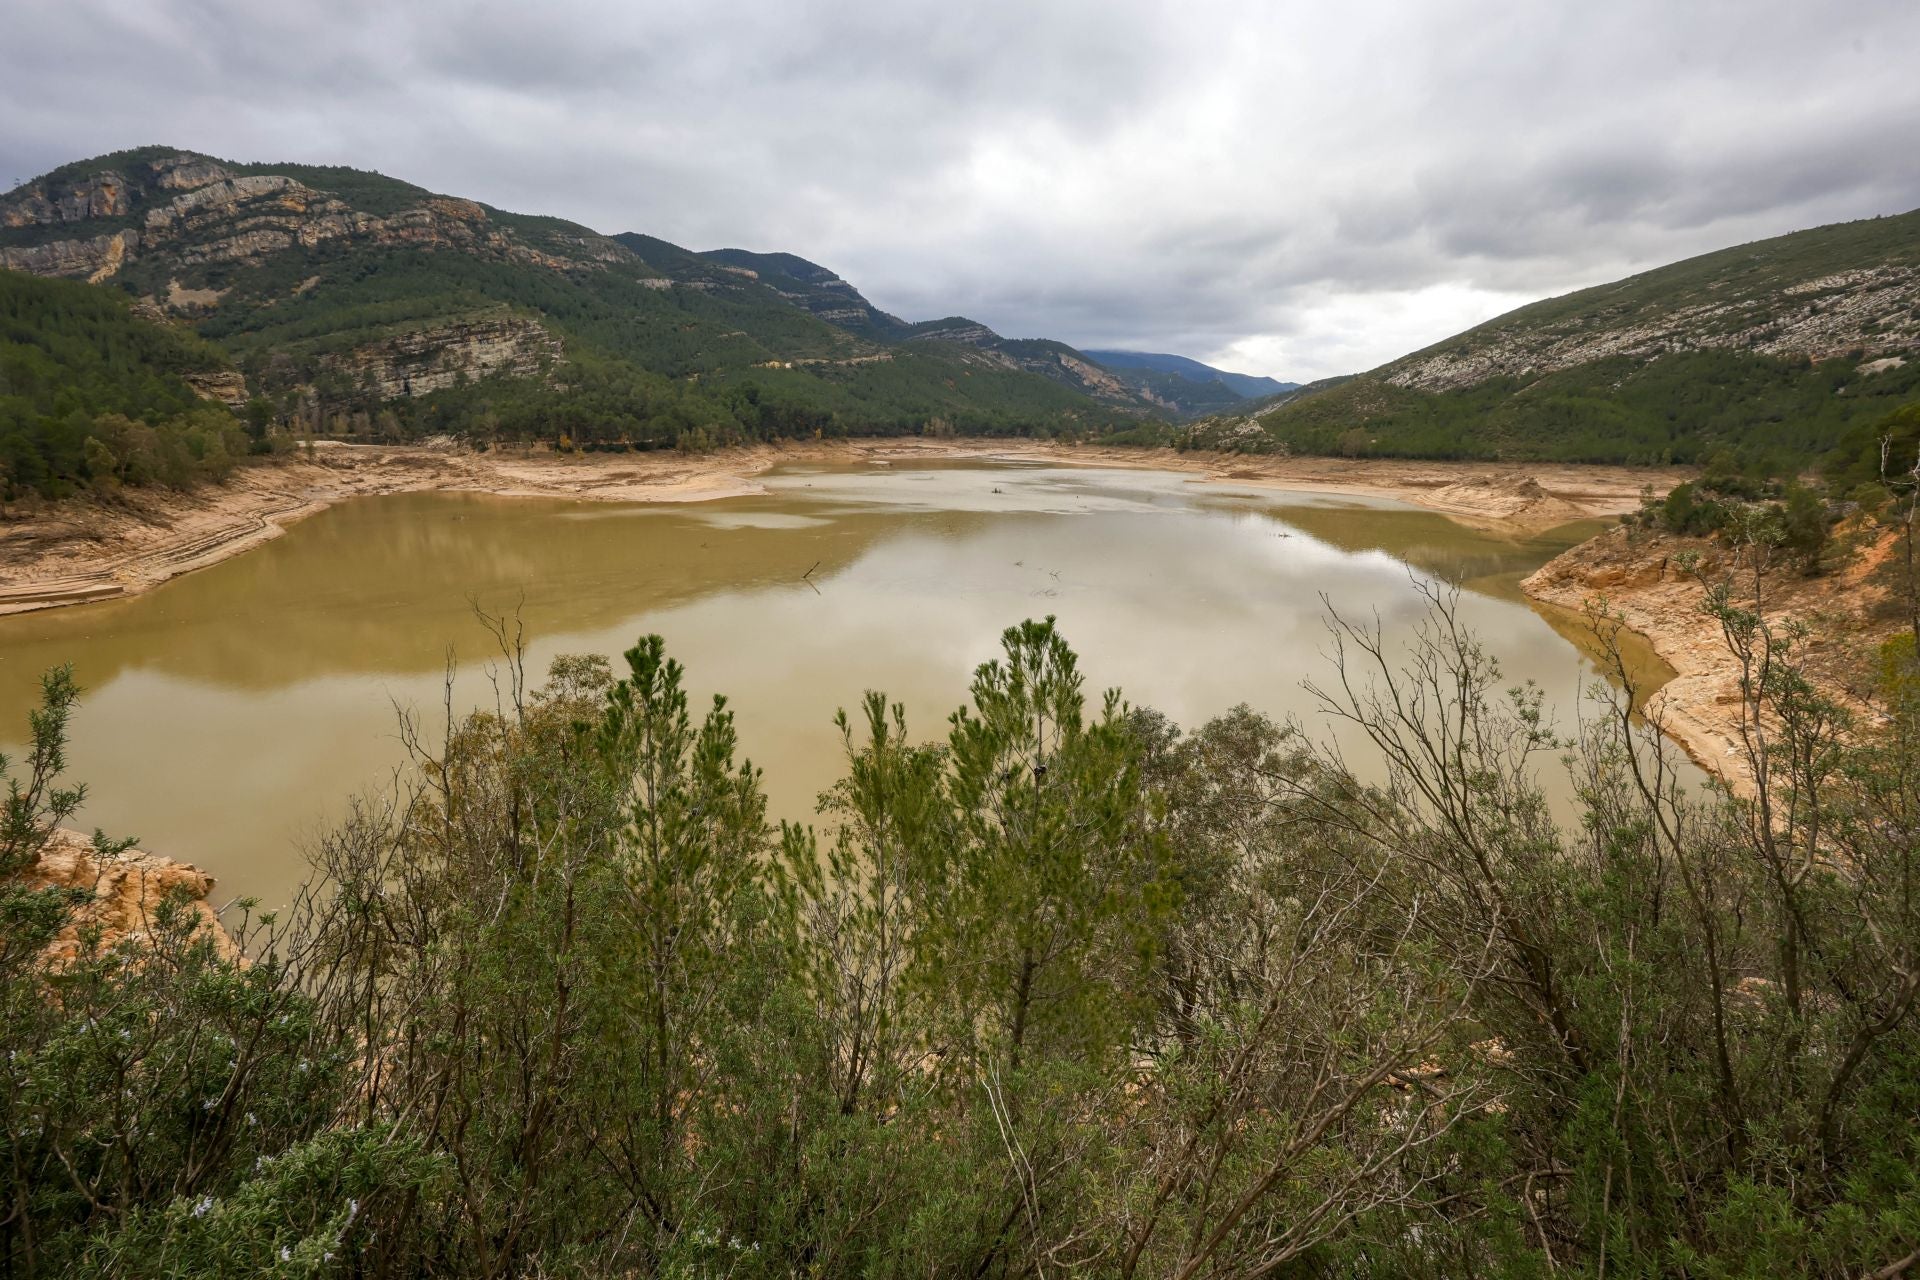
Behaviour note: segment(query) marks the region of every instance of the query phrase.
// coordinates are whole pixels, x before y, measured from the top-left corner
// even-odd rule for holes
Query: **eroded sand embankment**
[[[1700,765],[1742,792],[1752,785],[1742,734],[1743,707],[1739,667],[1729,651],[1718,621],[1701,607],[1706,593],[1701,577],[1713,582],[1732,573],[1735,606],[1754,606],[1749,576],[1736,572],[1723,549],[1706,539],[1684,538],[1619,526],[1570,549],[1526,578],[1521,586],[1533,599],[1577,611],[1596,601],[1645,639],[1675,674],[1647,702],[1648,715]],[[1794,619],[1808,626],[1793,656],[1820,691],[1848,706],[1869,726],[1877,714],[1868,701],[1874,651],[1898,625],[1884,606],[1888,593],[1880,571],[1897,543],[1890,531],[1858,548],[1845,566],[1819,577],[1807,577],[1786,566],[1768,572],[1760,610],[1780,635]],[[1682,551],[1700,556],[1696,570],[1682,568]]]
[[[624,502],[693,502],[760,492],[757,477],[780,463],[852,463],[920,459],[999,458],[1190,472],[1199,480],[1397,499],[1476,525],[1523,533],[1634,509],[1645,484],[1663,490],[1681,473],[1609,467],[1534,466],[1208,455],[1010,440],[876,440],[755,446],[702,455],[667,453],[566,455],[509,449],[477,453],[453,446],[361,446],[323,442],[309,455],[239,468],[228,482],[183,493],[129,490],[113,501],[81,500],[11,511],[0,524],[0,615],[137,594],[179,575],[219,562],[280,535],[291,523],[352,497],[431,490]]]

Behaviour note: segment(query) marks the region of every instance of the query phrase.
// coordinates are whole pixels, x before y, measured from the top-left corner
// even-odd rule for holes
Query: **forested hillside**
[[[698,446],[783,435],[918,432],[1089,434],[1135,423],[1157,407],[1065,348],[1029,351],[991,335],[917,332],[870,307],[833,273],[796,257],[724,251],[701,255],[646,235],[609,237],[558,219],[513,214],[362,171],[291,164],[240,165],[164,148],[144,148],[69,165],[0,198],[0,267],[91,280],[182,318],[230,352],[288,428],[384,437],[447,429],[563,439],[575,445]]]
[[[1710,254],[1527,307],[1315,394],[1296,396],[1258,420],[1260,432],[1242,436],[1242,446],[1356,455],[1696,463],[1725,451],[1764,468],[1784,469],[1821,457],[1851,426],[1881,417],[1920,391],[1920,210],[1909,214],[1818,228]],[[1201,437],[1224,440],[1229,430],[1215,423]]]
[[[119,484],[162,483],[182,487],[197,478],[220,475],[253,444],[230,407],[203,397],[193,386],[226,392],[237,385],[227,361],[215,347],[187,332],[133,316],[125,297],[78,283],[39,279],[0,269],[0,488],[9,500],[31,492],[58,498],[84,486],[103,491]]]
[[[558,219],[509,213],[362,171],[291,164],[239,165],[161,147],[79,161],[0,198],[0,268],[86,279],[186,323],[230,353],[282,429],[379,439],[448,431],[480,438],[545,438],[577,447],[702,447],[782,436],[917,433],[1092,435],[1202,447],[1390,456],[1700,464],[1725,453],[1749,468],[1783,471],[1823,456],[1846,433],[1920,394],[1920,212],[1807,231],[1698,258],[1528,307],[1366,374],[1300,389],[1251,420],[1240,396],[1251,384],[1180,358],[1106,351],[1106,364],[1059,342],[1007,338],[964,316],[910,323],[881,311],[831,270],[793,255],[729,249],[698,253],[637,232],[610,237]],[[1176,433],[1161,424],[1203,413],[1223,415]]]

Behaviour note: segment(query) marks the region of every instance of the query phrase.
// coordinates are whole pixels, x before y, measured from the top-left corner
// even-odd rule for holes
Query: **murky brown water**
[[[1513,680],[1538,679],[1570,724],[1577,693],[1595,674],[1572,643],[1520,599],[1518,579],[1593,527],[1519,540],[1473,532],[1440,516],[1392,504],[1203,484],[1174,473],[972,463],[791,469],[770,476],[768,496],[689,506],[616,506],[431,493],[361,500],[314,517],[262,548],[133,599],[0,620],[0,740],[17,742],[42,669],[70,660],[87,692],[73,729],[72,775],[93,787],[83,820],[214,872],[226,893],[282,901],[305,870],[301,844],[340,811],[349,793],[380,784],[402,760],[395,707],[437,715],[448,656],[461,663],[454,694],[461,707],[493,700],[483,667],[496,653],[472,610],[520,611],[536,673],[560,652],[619,653],[647,630],[663,634],[697,695],[728,693],[749,755],[765,769],[775,816],[803,817],[841,768],[831,716],[873,686],[906,703],[912,728],[934,737],[1008,624],[1056,613],[1090,680],[1193,725],[1243,700],[1275,715],[1315,716],[1300,680],[1326,671],[1322,599],[1403,630],[1421,611],[1411,572],[1462,581],[1465,617],[1487,638]]]

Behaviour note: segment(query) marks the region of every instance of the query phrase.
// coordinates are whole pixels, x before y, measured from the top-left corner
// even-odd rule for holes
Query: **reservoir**
[[[905,704],[914,736],[936,738],[1008,625],[1052,613],[1080,657],[1092,704],[1109,686],[1191,728],[1241,702],[1324,736],[1328,727],[1302,680],[1330,677],[1327,604],[1403,637],[1425,612],[1417,580],[1459,582],[1463,618],[1489,643],[1510,682],[1538,681],[1567,733],[1597,672],[1574,641],[1578,627],[1530,608],[1517,587],[1525,574],[1599,527],[1589,522],[1526,538],[1477,531],[1440,515],[1386,501],[1301,495],[1167,472],[970,461],[919,461],[894,466],[786,467],[763,477],[764,494],[702,503],[633,505],[427,493],[354,500],[310,518],[267,545],[132,598],[0,619],[0,739],[16,759],[42,670],[69,661],[85,692],[73,725],[68,778],[91,788],[77,826],[101,828],[215,874],[219,902],[241,893],[280,905],[305,874],[305,847],[357,794],[388,787],[407,758],[397,717],[411,714],[434,743],[444,721],[448,672],[455,714],[507,696],[499,649],[475,610],[516,619],[532,684],[559,653],[618,654],[652,631],[685,667],[697,717],[712,693],[724,693],[736,713],[744,754],[763,769],[773,818],[810,819],[815,795],[842,773],[834,713],[874,687]]]

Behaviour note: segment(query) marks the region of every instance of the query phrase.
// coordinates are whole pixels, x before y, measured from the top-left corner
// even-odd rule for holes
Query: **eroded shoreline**
[[[673,453],[564,455],[507,449],[478,453],[451,446],[321,444],[308,456],[242,467],[226,483],[186,493],[131,491],[115,502],[79,501],[9,515],[0,527],[0,616],[136,595],[175,577],[229,559],[278,536],[301,519],[355,497],[431,490],[616,502],[695,502],[763,493],[758,477],[783,463],[848,464],[978,458],[1186,472],[1203,481],[1398,500],[1480,527],[1525,535],[1576,520],[1622,514],[1637,507],[1643,485],[1663,488],[1684,477],[1680,471],[1601,467],[1209,455],[1029,441],[880,439],[753,446],[694,456]]]
[[[1734,571],[1725,550],[1710,541],[1621,526],[1571,548],[1526,577],[1521,588],[1530,599],[1575,613],[1598,606],[1640,637],[1674,673],[1646,700],[1648,714],[1695,762],[1739,794],[1751,792],[1753,782],[1743,730],[1747,712],[1739,671],[1718,620],[1703,607],[1708,582],[1726,578]],[[1871,704],[1872,651],[1896,630],[1879,608],[1887,593],[1875,570],[1894,552],[1896,539],[1891,531],[1863,543],[1848,562],[1814,578],[1786,568],[1775,569],[1768,584],[1764,615],[1782,633],[1797,623],[1806,629],[1793,658],[1816,687],[1870,725],[1877,714]],[[1750,579],[1736,574],[1730,601],[1736,606],[1755,607]]]

